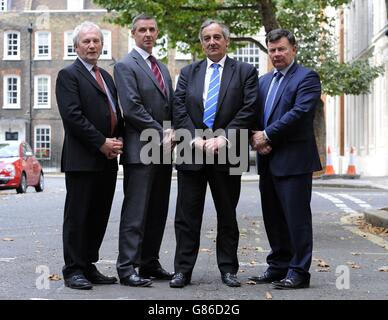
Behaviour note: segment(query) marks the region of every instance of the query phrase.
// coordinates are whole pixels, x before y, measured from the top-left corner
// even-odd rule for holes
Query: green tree
[[[298,62],[317,71],[320,75],[323,89],[323,93],[333,96],[346,94],[351,95],[365,94],[369,92],[371,83],[376,78],[384,71],[380,66],[371,66],[367,57],[349,63],[339,62],[336,47],[336,41],[332,28],[336,18],[325,14],[328,7],[337,8],[347,4],[351,0],[93,0],[98,4],[112,12],[112,21],[123,26],[129,26],[133,17],[142,12],[147,13],[156,17],[161,31],[168,36],[169,46],[174,47],[178,45],[182,49],[192,53],[194,58],[202,56],[202,52],[198,37],[199,24],[207,18],[216,18],[229,26],[232,34],[232,48],[243,45],[250,41],[256,43],[262,51],[267,51],[264,45],[248,35],[257,35],[262,26],[268,32],[273,29],[281,27],[288,29],[294,33],[298,40]],[[322,162],[325,158],[325,133],[323,107],[317,109],[315,126]]]

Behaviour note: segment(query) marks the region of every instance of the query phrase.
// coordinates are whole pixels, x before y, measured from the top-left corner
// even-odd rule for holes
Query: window
[[[3,82],[3,90],[4,94],[3,99],[3,108],[6,109],[20,109],[20,77],[15,75],[9,75],[4,77]]]
[[[4,12],[7,11],[7,4],[8,0],[0,0],[0,12]]]
[[[47,75],[39,75],[34,77],[34,98],[35,96],[34,104],[34,108],[51,108],[50,97],[51,99],[51,77]]]
[[[40,60],[51,59],[51,33],[45,31],[35,32],[35,59]]]
[[[191,61],[192,59],[192,57],[190,53],[184,53],[183,51],[188,48],[188,46],[187,44],[182,42],[178,42],[176,47],[175,58],[177,60],[187,60]]]
[[[259,68],[259,47],[257,46],[253,43],[249,43],[248,45],[242,48],[237,49],[234,53],[233,56],[236,60],[248,63],[256,67],[257,71]]]
[[[84,1],[82,0],[67,0],[67,10],[75,11],[79,11],[84,9]]]
[[[64,34],[64,59],[75,59],[77,56],[73,44],[73,40],[72,35],[73,37],[73,31],[66,31]]]
[[[111,48],[111,31],[107,30],[102,30],[103,35],[104,39],[104,44],[100,58],[103,59],[108,59],[108,60],[112,59]]]
[[[51,127],[49,126],[36,126],[35,129],[35,137],[34,142],[35,140],[34,149],[35,155],[38,159],[42,159],[49,160],[51,156]]]
[[[16,31],[8,31],[4,33],[4,59],[7,60],[20,60],[20,32]]]

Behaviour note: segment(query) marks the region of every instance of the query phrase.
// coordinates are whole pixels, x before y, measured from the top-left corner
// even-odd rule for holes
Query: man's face
[[[97,61],[102,51],[103,45],[101,40],[99,31],[93,27],[88,27],[90,28],[85,28],[80,31],[79,36],[79,40],[75,50],[79,57],[88,63],[95,65],[97,64]]]
[[[296,54],[296,47],[291,45],[289,41],[286,37],[283,37],[278,40],[273,42],[268,42],[268,50],[269,56],[274,67],[279,70],[283,69],[290,65],[294,58]]]
[[[148,20],[139,20],[135,23],[136,29],[133,31],[132,29],[132,36],[134,39],[137,46],[142,49],[151,54],[154,46],[157,39],[159,30],[157,29],[155,20],[150,19]]]
[[[208,58],[214,62],[220,61],[226,54],[228,45],[229,45],[229,40],[225,39],[224,35],[223,35],[221,26],[215,23],[208,26],[202,30],[202,46],[205,53]]]

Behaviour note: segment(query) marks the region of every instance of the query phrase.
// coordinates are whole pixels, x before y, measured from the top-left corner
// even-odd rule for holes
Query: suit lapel
[[[277,107],[278,105],[283,92],[288,83],[293,76],[296,70],[297,66],[296,61],[293,66],[289,69],[287,73],[279,87],[277,92],[275,98],[270,114],[268,118],[269,119],[272,115],[274,111]]]
[[[220,86],[219,97],[218,96],[217,111],[218,111],[220,107],[221,106],[231,80],[233,76],[233,74],[235,70],[235,62],[234,60],[227,57],[225,61],[224,68],[222,75]]]
[[[207,65],[206,60],[202,60],[195,68],[193,77],[194,77],[193,85],[194,85],[193,91],[195,95],[195,96],[198,100],[198,105],[200,106],[202,114],[204,111],[203,99],[204,85],[206,73],[206,69]]]
[[[142,68],[145,73],[151,80],[161,93],[164,97],[164,94],[161,89],[159,84],[151,70],[151,69],[141,55],[134,49],[133,49],[130,54],[139,66],[141,68]],[[161,69],[160,66],[159,69]]]

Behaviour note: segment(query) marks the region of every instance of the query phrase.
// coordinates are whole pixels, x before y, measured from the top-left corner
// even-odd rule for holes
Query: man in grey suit
[[[171,78],[165,65],[155,59],[152,53],[158,34],[157,23],[153,17],[142,14],[134,18],[131,32],[136,44],[133,50],[115,65],[114,76],[125,123],[124,140],[124,149],[121,159],[124,169],[124,199],[122,207],[119,236],[119,253],[117,261],[117,269],[121,285],[144,287],[152,284],[152,278],[167,280],[172,279],[172,274],[166,271],[159,262],[159,252],[164,231],[168,210],[172,168],[171,162],[166,164],[162,163],[160,156],[150,164],[144,163],[141,151],[147,142],[141,139],[142,132],[147,129],[157,132],[161,142],[158,149],[162,155],[165,150],[170,150],[172,145],[172,129],[163,129],[163,121],[171,121],[173,92]],[[134,269],[139,266],[139,273]]]

